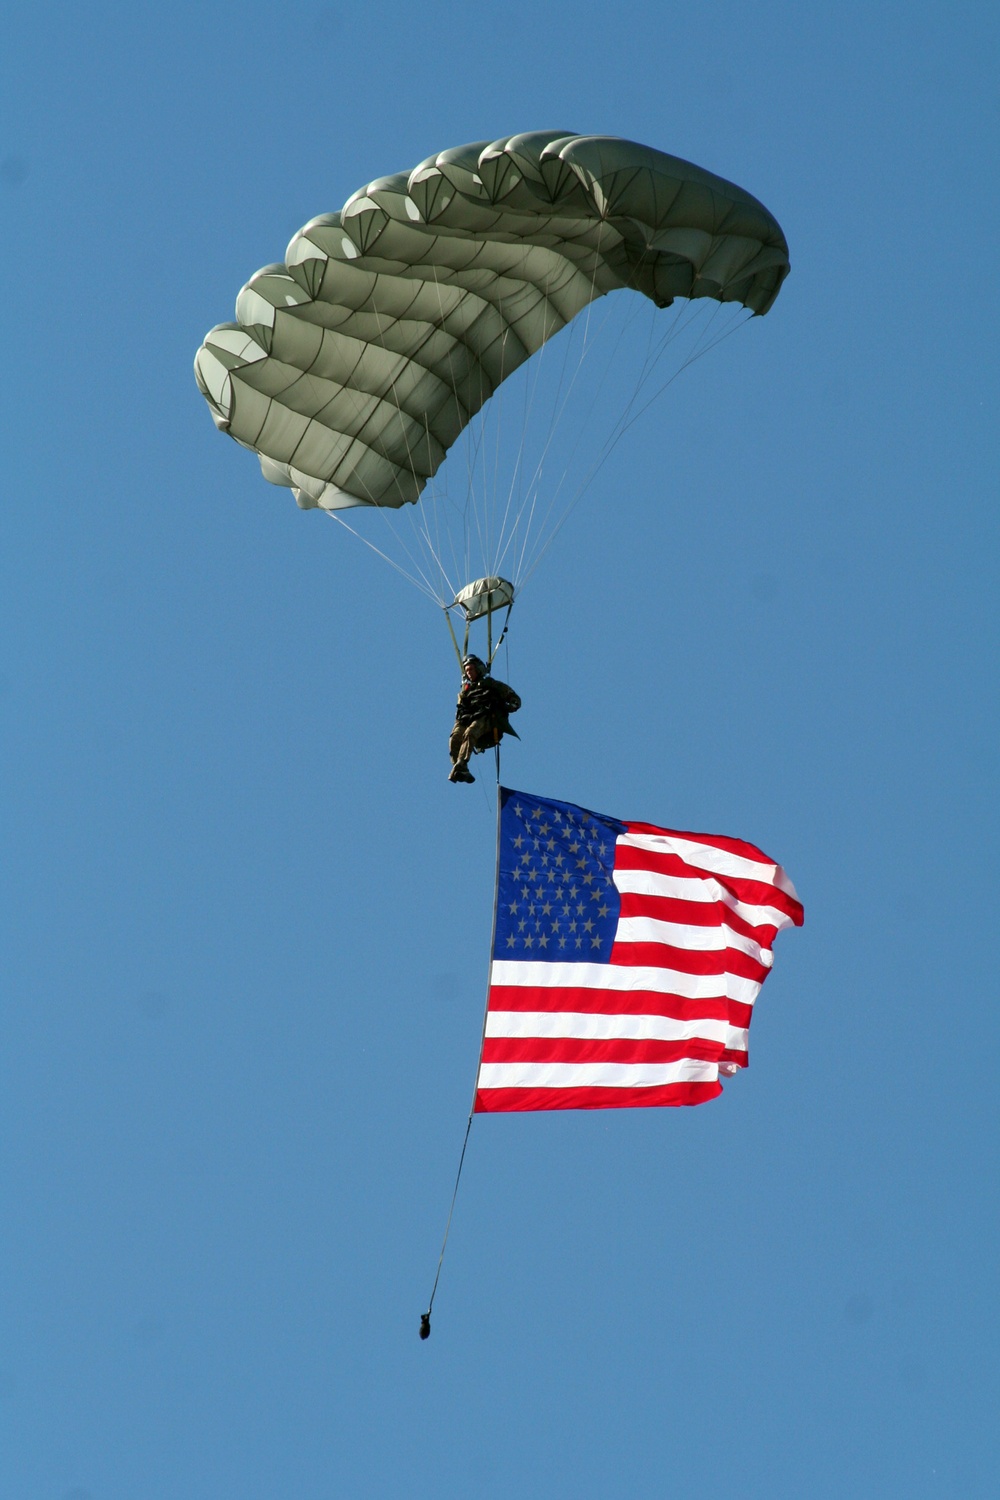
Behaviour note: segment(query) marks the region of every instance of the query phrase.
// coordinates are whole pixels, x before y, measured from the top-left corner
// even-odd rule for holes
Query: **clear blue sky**
[[[0,1500],[293,1500],[689,1496],[775,1500],[992,1496],[996,1477],[996,744],[998,15],[985,3],[576,5],[287,7],[252,2],[158,8],[37,4],[6,15],[0,94],[3,392],[4,1001]],[[761,197],[786,228],[794,270],[774,308],[686,373],[616,450],[523,596],[503,670],[525,699],[504,780],[612,814],[751,839],[786,866],[806,905],[806,928],[782,935],[754,1025],[751,1068],[701,1109],[482,1118],[475,1124],[429,1344],[418,1342],[475,1072],[492,914],[493,809],[488,786],[449,787],[445,747],[456,674],[441,616],[351,539],[262,480],[254,460],[214,430],[190,374],[194,350],[256,267],[280,258],[293,231],[370,179],[465,141],[548,127],[620,134],[694,160]]]

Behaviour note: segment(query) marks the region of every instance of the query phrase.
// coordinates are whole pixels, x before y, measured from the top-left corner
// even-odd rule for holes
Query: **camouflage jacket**
[[[521,706],[520,696],[505,683],[490,677],[486,677],[475,683],[464,683],[458,695],[456,710],[456,724],[464,725],[481,718],[493,718],[504,721],[510,713],[516,712]]]

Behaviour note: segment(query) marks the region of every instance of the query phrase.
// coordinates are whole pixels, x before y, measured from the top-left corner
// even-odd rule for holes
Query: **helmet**
[[[484,676],[488,674],[489,668],[478,656],[472,655],[467,655],[462,660],[462,667],[463,675],[466,675],[468,667],[476,667],[479,676]]]

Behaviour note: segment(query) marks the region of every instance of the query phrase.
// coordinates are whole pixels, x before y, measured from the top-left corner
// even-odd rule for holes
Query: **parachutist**
[[[430,1325],[430,1313],[426,1312],[421,1315],[419,1333],[420,1340],[426,1340],[430,1335],[431,1330]]]
[[[448,779],[454,782],[471,782],[475,780],[468,766],[470,756],[498,745],[506,732],[518,737],[509,722],[509,715],[520,708],[521,701],[517,693],[506,684],[489,676],[489,666],[476,656],[466,656],[462,662],[463,681],[457,700],[455,721],[449,740],[449,751],[453,766]]]

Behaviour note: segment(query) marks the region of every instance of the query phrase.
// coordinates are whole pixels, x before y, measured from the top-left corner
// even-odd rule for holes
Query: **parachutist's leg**
[[[454,781],[474,782],[474,778],[468,769],[468,762],[474,748],[474,724],[462,726],[456,723],[452,731],[449,742],[449,751],[452,762],[452,769],[449,775],[449,780]]]

